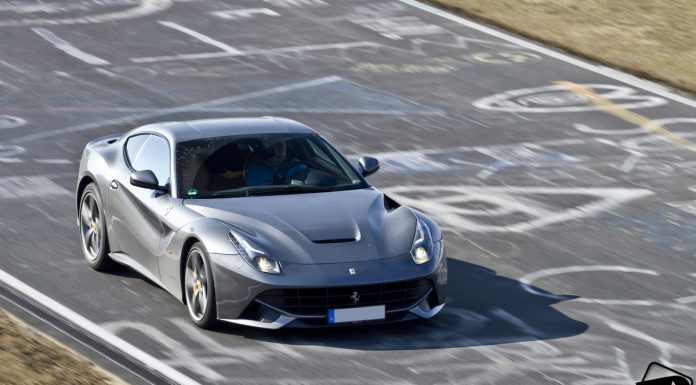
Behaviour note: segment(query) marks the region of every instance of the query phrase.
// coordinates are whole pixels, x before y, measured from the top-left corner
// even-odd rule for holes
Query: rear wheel
[[[204,328],[209,328],[215,325],[216,319],[216,311],[214,287],[212,272],[207,253],[200,243],[195,243],[191,248],[188,254],[185,266],[184,277],[185,298],[190,317],[197,326]]]
[[[91,183],[85,187],[81,198],[79,214],[80,222],[80,235],[83,255],[92,269],[103,271],[113,266],[114,263],[108,255],[109,251],[106,229],[105,217],[103,216],[102,203],[99,193],[95,184]]]

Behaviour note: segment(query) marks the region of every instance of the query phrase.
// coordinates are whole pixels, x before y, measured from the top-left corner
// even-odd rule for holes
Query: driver
[[[261,157],[254,157],[247,165],[245,171],[245,178],[247,186],[281,185],[286,184],[286,178],[300,171],[308,168],[308,166],[297,159],[293,157],[288,157],[287,142],[283,140],[275,143],[270,148],[269,156]]]

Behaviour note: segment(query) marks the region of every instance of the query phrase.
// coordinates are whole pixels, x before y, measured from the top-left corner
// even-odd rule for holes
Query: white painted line
[[[483,146],[462,146],[446,148],[439,148],[416,150],[394,151],[390,151],[371,153],[369,155],[377,158],[397,156],[401,155],[406,156],[429,155],[436,155],[454,152],[477,151],[488,149],[504,149],[516,147],[531,147],[554,146],[568,146],[585,144],[589,141],[582,139],[561,139],[557,140],[553,140],[534,142],[515,142],[506,144],[502,144]]]
[[[606,324],[613,330],[643,341],[655,347],[660,351],[660,355],[658,361],[670,366],[673,366],[670,362],[671,354],[670,352],[673,348],[672,343],[662,341],[641,331],[619,323],[612,320],[606,320]]]
[[[659,273],[653,270],[611,265],[588,265],[586,266],[571,266],[541,270],[525,275],[518,280],[522,288],[526,291],[532,294],[557,299],[563,299],[566,297],[540,291],[533,287],[532,283],[537,280],[543,278],[556,275],[583,272],[614,272],[643,274],[653,276],[659,276]],[[660,304],[657,301],[648,299],[640,300],[642,299],[606,299],[586,298],[583,297],[572,300],[575,302],[606,305],[653,306]]]
[[[227,20],[231,20],[246,19],[254,17],[255,15],[280,16],[280,14],[270,9],[266,8],[250,8],[246,9],[235,9],[225,10],[210,12],[214,16]]]
[[[85,24],[100,23],[111,21],[133,19],[164,11],[173,5],[173,0],[142,0],[137,2],[138,5],[124,10],[100,14],[91,14],[77,17],[59,18],[28,18],[22,17],[15,19],[8,19],[0,21],[0,27],[11,26],[55,25]],[[60,5],[53,9],[63,11],[73,8],[83,9],[85,5],[78,2],[73,2],[75,6]],[[16,10],[19,7],[37,7],[34,4],[25,6],[12,4],[17,2],[15,2],[11,2],[9,6]],[[28,8],[20,9],[19,13]],[[105,0],[101,3],[108,3]]]
[[[25,199],[35,197],[40,197],[45,198],[52,195],[72,195],[69,191],[60,186],[45,176],[16,176],[12,177],[4,177],[0,178],[0,198],[5,199]]]
[[[7,129],[20,127],[26,125],[27,121],[23,119],[18,117],[7,115],[0,115],[0,129]]]
[[[68,159],[48,159],[42,158],[40,159],[38,158],[33,160],[37,163],[44,164],[70,164],[74,163],[70,160]]]
[[[696,302],[696,296],[689,296],[687,297],[683,297],[675,299],[676,302],[680,304],[684,305]]]
[[[572,188],[550,187],[446,185],[415,186],[411,185],[398,185],[381,189],[399,202],[423,211],[436,217],[441,225],[460,230],[482,233],[489,232],[507,232],[522,233],[573,220],[583,219],[614,208],[629,201],[654,194],[651,190],[643,189],[611,188]],[[545,204],[541,198],[533,199],[530,195],[562,196],[567,195],[583,195],[594,199],[575,206],[558,208]],[[525,218],[511,221],[507,224],[499,224],[495,225],[478,219],[488,217],[501,217],[512,213],[521,213]],[[469,202],[483,202],[487,205],[480,208],[465,208],[458,205]],[[425,195],[428,199],[421,199]]]
[[[22,163],[23,161],[19,159],[15,158],[0,158],[0,163]]]
[[[417,111],[391,110],[371,109],[319,108],[289,108],[281,107],[275,108],[271,107],[265,108],[229,108],[220,107],[204,109],[207,112],[242,113],[255,114],[295,113],[324,114],[377,115],[389,115],[396,116],[400,115],[419,116],[442,116],[446,113],[439,111]]]
[[[214,39],[210,37],[193,30],[170,21],[158,21],[158,23],[166,27],[174,29],[184,33],[193,37],[205,43],[216,47],[229,54],[239,54],[240,51],[220,41]]]
[[[89,64],[101,66],[110,64],[109,62],[93,55],[87,53],[75,47],[68,42],[60,38],[50,31],[44,28],[32,28],[33,33],[34,32],[42,38],[52,44],[58,49],[69,55]]]
[[[131,358],[171,380],[177,383],[187,385],[198,385],[199,383],[173,368],[115,335],[70,309],[54,300],[28,285],[1,269],[0,270],[0,280],[6,285],[30,299],[37,304],[68,321],[77,327],[91,334],[94,338],[98,339],[116,349]]]
[[[267,49],[255,49],[240,51],[236,53],[224,52],[213,52],[189,54],[170,55],[166,56],[148,57],[135,58],[129,59],[135,63],[149,63],[166,61],[187,60],[193,60],[217,58],[245,56],[258,55],[269,55],[289,53],[297,53],[309,51],[336,49],[344,49],[366,47],[377,47],[381,45],[377,43],[361,41],[363,42],[334,43],[330,44],[307,45]]]
[[[208,101],[170,108],[161,109],[154,111],[113,119],[89,123],[70,127],[40,132],[12,139],[10,142],[15,143],[24,143],[48,137],[59,136],[64,134],[100,128],[111,125],[118,125],[132,122],[137,120],[148,119],[161,116],[183,112],[208,108],[249,99],[282,93],[318,86],[343,80],[339,77],[335,76],[329,76],[308,81],[300,82],[242,94]]]
[[[526,333],[530,336],[542,337],[548,334],[537,329],[523,320],[503,309],[499,308],[495,308],[491,310],[491,313],[500,318],[518,327],[520,331]]]
[[[31,76],[33,75],[29,72],[19,67],[9,63],[3,60],[0,60],[0,64],[1,64],[17,72],[27,76]]]
[[[470,28],[487,34],[520,46],[543,54],[556,59],[576,66],[638,88],[648,91],[666,98],[692,107],[696,107],[696,100],[691,99],[674,93],[667,88],[657,84],[614,69],[598,65],[581,60],[568,55],[542,46],[537,43],[531,42],[483,25],[446,11],[440,9],[420,2],[416,0],[398,0],[401,2],[447,19]]]

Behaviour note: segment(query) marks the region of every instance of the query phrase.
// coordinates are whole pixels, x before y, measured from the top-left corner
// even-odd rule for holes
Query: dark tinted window
[[[277,194],[340,190],[364,188],[369,186],[339,153],[318,136],[302,134],[266,134],[200,139],[177,144],[176,164],[179,189],[182,197],[194,198],[240,196],[259,194]]]
[[[166,140],[156,135],[139,135],[128,140],[126,147],[127,155],[132,168],[136,171],[151,170],[156,176],[160,185],[167,185],[170,181],[170,164],[169,147]],[[138,145],[138,141],[142,141],[142,144]]]

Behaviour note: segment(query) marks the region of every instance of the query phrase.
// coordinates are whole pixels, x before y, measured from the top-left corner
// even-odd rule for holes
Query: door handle
[[[112,189],[116,189],[118,188],[118,184],[116,180],[112,180],[111,185],[110,183],[110,188]]]

